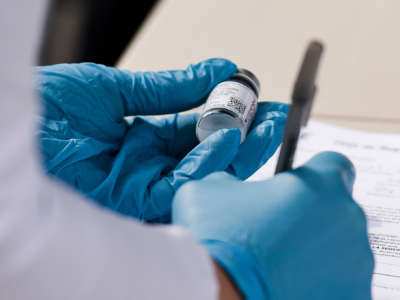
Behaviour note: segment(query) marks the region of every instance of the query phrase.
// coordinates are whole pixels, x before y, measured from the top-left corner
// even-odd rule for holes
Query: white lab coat
[[[45,0],[1,0],[0,17],[0,225],[0,300],[35,299],[41,300],[72,299],[215,299],[218,291],[211,263],[206,253],[185,230],[171,226],[147,226],[103,209],[83,199],[76,193],[46,177],[39,167],[34,139],[35,121],[35,110],[38,102],[33,92],[32,65],[40,36],[39,32],[44,19]]]

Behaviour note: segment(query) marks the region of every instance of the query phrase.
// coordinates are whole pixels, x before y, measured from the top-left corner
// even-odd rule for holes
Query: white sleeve
[[[37,159],[33,137],[34,125],[35,98],[33,92],[30,66],[32,61],[40,18],[43,14],[44,0],[2,0],[0,14],[0,39],[2,43],[0,50],[0,196],[0,299],[14,300],[33,299],[97,299],[216,299],[218,291],[212,267],[208,256],[185,230],[171,226],[147,226],[102,209],[81,198],[74,192],[42,175]]]

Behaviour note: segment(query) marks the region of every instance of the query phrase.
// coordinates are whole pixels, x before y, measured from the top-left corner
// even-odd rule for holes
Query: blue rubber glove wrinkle
[[[242,182],[224,172],[210,175],[199,181],[192,181],[182,186],[176,194],[173,204],[173,223],[187,227],[231,276],[247,299],[328,299],[371,299],[371,282],[374,265],[373,255],[368,242],[366,219],[362,210],[354,201],[351,196],[354,179],[354,168],[344,156],[330,152],[319,154],[303,166],[295,170],[277,175],[269,180],[257,182]]]
[[[205,98],[215,85],[231,76],[237,70],[234,64],[224,59],[210,59],[181,70],[154,72],[132,72],[94,64],[63,64],[37,68],[38,93],[42,96],[43,110],[41,121],[40,139],[44,166],[46,171],[77,189],[94,201],[115,211],[146,221],[167,222],[170,217],[171,204],[175,191],[185,182],[201,178],[213,172],[227,169],[240,178],[248,177],[273,154],[280,140],[288,105],[269,103],[261,104],[246,142],[241,145],[237,145],[236,130],[221,131],[199,145],[195,135],[195,129],[198,114],[177,114],[162,118],[156,118],[144,115],[174,113],[195,107],[204,102]],[[134,116],[128,120],[125,116]]]

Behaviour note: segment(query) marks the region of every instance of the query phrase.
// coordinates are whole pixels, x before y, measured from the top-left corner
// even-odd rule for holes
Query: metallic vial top
[[[233,74],[230,80],[236,81],[241,83],[247,86],[254,91],[257,97],[259,96],[260,87],[260,83],[256,76],[251,72],[248,70],[243,68],[239,68],[237,72],[238,73]]]

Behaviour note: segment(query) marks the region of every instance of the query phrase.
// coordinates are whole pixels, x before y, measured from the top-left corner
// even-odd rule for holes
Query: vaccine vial
[[[257,104],[260,88],[259,82],[255,75],[246,69],[238,69],[237,73],[227,80],[218,84],[209,95],[196,126],[196,134],[199,141],[203,141],[208,136],[220,129],[238,128],[241,132],[241,144],[245,139],[248,131],[254,118],[257,108]]]

